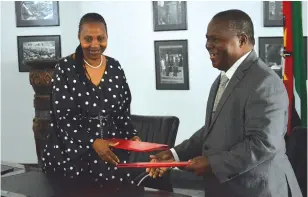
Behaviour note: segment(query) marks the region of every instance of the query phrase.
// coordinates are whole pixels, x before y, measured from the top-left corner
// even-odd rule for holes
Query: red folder
[[[185,167],[189,165],[189,162],[138,162],[136,163],[122,163],[117,165],[118,168],[151,168],[168,167]]]
[[[119,139],[114,138],[107,141],[118,142],[120,143],[118,145],[113,147],[113,148],[122,149],[130,151],[139,152],[147,152],[159,150],[165,150],[169,149],[168,145],[163,144],[159,144],[147,142],[143,142],[130,140],[120,139]]]

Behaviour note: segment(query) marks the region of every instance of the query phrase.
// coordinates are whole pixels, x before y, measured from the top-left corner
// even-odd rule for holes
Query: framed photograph
[[[283,27],[283,14],[282,5],[282,1],[264,1],[263,4],[263,11],[264,27]]]
[[[47,36],[17,36],[18,50],[18,52],[19,72],[29,72],[29,67],[24,64],[24,61],[30,60],[41,59],[56,59],[61,58],[61,42],[60,35],[49,35]]]
[[[282,57],[283,49],[283,37],[259,37],[259,57],[269,66],[282,78],[284,67],[283,69],[284,63],[284,58]],[[306,54],[305,60],[305,64],[307,68],[307,37],[304,37],[304,54]]]
[[[16,26],[19,27],[31,27],[52,26],[58,26],[60,25],[59,14],[59,3],[56,1],[15,1]]]
[[[186,1],[153,1],[153,13],[154,31],[163,31],[182,30],[187,30],[187,5]]]
[[[156,81],[156,90],[189,90],[189,80],[188,57],[188,40],[166,40],[164,41],[154,41],[155,51],[155,59]]]

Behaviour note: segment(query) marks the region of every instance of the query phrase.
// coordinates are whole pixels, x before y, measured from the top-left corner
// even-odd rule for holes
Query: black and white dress
[[[56,66],[54,76],[52,80],[52,112],[51,110],[53,132],[49,134],[42,158],[43,164],[43,170],[45,173],[54,172],[62,174],[67,177],[74,178],[85,174],[98,182],[106,181],[110,180],[133,183],[133,179],[132,175],[124,170],[117,169],[114,165],[109,164],[101,159],[92,147],[94,140],[98,138],[117,138],[130,139],[138,134],[130,121],[130,112],[131,94],[123,71],[118,61],[110,57],[106,57],[107,61],[104,75],[99,85],[94,85],[88,78],[82,79],[76,71],[75,61],[71,55],[60,60]],[[122,150],[110,148],[119,158],[121,163],[126,163],[129,156],[129,152]]]

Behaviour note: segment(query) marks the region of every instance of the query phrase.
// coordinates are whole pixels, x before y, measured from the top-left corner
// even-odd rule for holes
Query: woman
[[[75,53],[60,60],[56,66],[54,76],[52,80],[52,112],[51,110],[53,132],[48,136],[42,159],[44,164],[43,169],[44,173],[59,174],[72,178],[76,178],[84,176],[89,176],[97,182],[108,181],[120,181],[133,183],[132,177],[129,173],[121,171],[114,166],[120,162],[126,163],[129,156],[129,152],[111,148],[117,144],[110,143],[107,139],[114,138],[118,138],[138,140],[137,133],[132,124],[130,118],[130,107],[131,97],[129,87],[126,81],[125,75],[118,61],[110,57],[102,55],[107,46],[107,27],[104,19],[101,15],[94,13],[88,13],[82,17],[79,26],[78,36],[80,44],[77,48]]]

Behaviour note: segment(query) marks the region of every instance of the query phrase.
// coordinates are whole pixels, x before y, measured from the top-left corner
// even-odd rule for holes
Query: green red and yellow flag
[[[284,31],[284,55],[283,53],[284,59],[283,80],[288,93],[289,101],[288,133],[289,135],[293,127],[298,126],[307,127],[307,60],[304,59],[308,57],[307,56],[304,51],[304,41],[302,23],[302,5],[301,1],[283,1]]]

